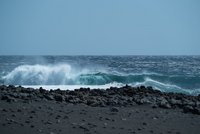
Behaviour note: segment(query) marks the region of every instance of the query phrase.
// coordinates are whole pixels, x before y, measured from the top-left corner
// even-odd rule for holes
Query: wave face
[[[74,72],[73,71],[70,65],[66,64],[54,65],[40,65],[36,64],[38,65],[24,65],[16,67],[16,68],[5,76],[4,75],[3,79],[6,84],[10,83],[8,84],[27,85],[54,85],[75,84],[79,84],[75,82],[78,75],[78,73]]]
[[[17,60],[16,57],[0,57],[0,83],[4,84],[25,85],[79,85],[80,87],[86,85],[102,87],[108,86],[122,86],[126,84],[133,86],[141,86],[139,85],[151,86],[159,90],[166,92],[177,92],[196,95],[200,93],[200,57],[189,57],[189,59],[181,57],[137,57],[92,57],[88,56],[84,57],[46,57],[47,59],[36,58],[40,61],[29,61],[34,57],[21,57]]]
[[[127,75],[125,74],[121,74],[117,72],[108,73],[106,70],[95,70],[89,69],[91,70],[85,69],[78,69],[68,64],[45,65],[41,65],[38,64],[34,65],[24,65],[16,67],[16,68],[3,77],[3,80],[5,84],[26,85],[79,85],[77,84],[86,85],[103,85],[115,82],[120,83],[129,84],[135,81],[144,81],[144,77],[147,76],[156,76],[156,74],[131,74]]]

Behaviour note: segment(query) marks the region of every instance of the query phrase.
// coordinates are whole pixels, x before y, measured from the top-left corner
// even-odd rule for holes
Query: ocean
[[[117,87],[123,86],[127,84],[131,86],[151,86],[156,89],[165,92],[175,92],[196,95],[200,94],[200,56],[0,56],[0,84],[11,85],[9,84],[17,85],[21,85],[27,87],[39,87],[41,86],[48,89],[55,89],[59,88],[64,89],[71,89],[83,87],[98,88],[106,89],[112,86]]]

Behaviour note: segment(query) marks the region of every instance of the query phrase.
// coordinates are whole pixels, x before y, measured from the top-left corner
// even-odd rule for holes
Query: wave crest
[[[53,65],[40,65],[36,64],[38,65],[24,65],[16,67],[16,68],[5,76],[3,78],[5,83],[22,85],[26,84],[29,85],[29,84],[33,85],[37,85],[44,84],[42,85],[49,84],[67,84],[71,82],[75,77],[72,72],[72,70],[71,66],[67,64]],[[66,83],[67,81],[68,83]]]
[[[168,92],[181,93],[193,95],[197,95],[200,94],[200,89],[185,89],[180,87],[176,85],[169,84],[160,82],[149,78],[147,78],[142,82],[138,82],[132,83],[132,86],[140,86],[142,85],[155,87],[153,88],[161,91],[164,92]]]
[[[119,85],[123,85],[128,84],[132,86],[137,86],[141,85],[150,86],[165,92],[177,92],[189,94],[193,94],[195,95],[200,93],[200,89],[196,88],[197,89],[193,89],[183,88],[181,85],[187,84],[188,78],[187,79],[181,76],[166,76],[161,74],[153,73],[148,73],[129,74],[125,74],[117,72],[111,72],[101,69],[92,69],[78,68],[67,64],[45,65],[41,65],[38,64],[34,65],[22,65],[17,67],[10,72],[6,75],[2,77],[3,84],[26,85],[100,85],[98,86],[107,85],[112,83],[116,83]],[[192,82],[195,84],[188,84],[191,85],[195,85],[199,81],[199,77],[191,77],[190,82]]]
[[[3,77],[4,84],[26,85],[78,85],[76,84],[85,85],[103,85],[115,82],[120,83],[128,84],[134,82],[132,81],[137,81],[142,82],[146,76],[155,77],[153,76],[163,77],[158,74],[152,73],[130,74],[125,74],[117,72],[109,72],[105,70],[101,69],[91,69],[80,68],[74,67],[68,64],[45,65],[41,65],[37,64],[35,65],[22,65],[17,67]]]

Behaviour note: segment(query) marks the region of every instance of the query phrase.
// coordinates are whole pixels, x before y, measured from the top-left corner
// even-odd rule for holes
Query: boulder
[[[8,102],[15,102],[16,100],[8,95],[2,95],[1,98],[1,100],[6,100]]]
[[[196,107],[192,107],[191,105],[187,105],[183,107],[183,112],[186,113],[191,113],[200,115],[200,108]]]
[[[44,97],[48,100],[54,100],[54,99],[53,95],[44,95]]]
[[[40,93],[45,93],[47,91],[41,87],[39,89]]]
[[[165,108],[169,108],[167,109],[171,108],[171,106],[168,101],[164,98],[160,101],[159,106],[160,107]]]
[[[54,98],[55,100],[60,102],[64,101],[64,97],[61,95],[55,95]]]

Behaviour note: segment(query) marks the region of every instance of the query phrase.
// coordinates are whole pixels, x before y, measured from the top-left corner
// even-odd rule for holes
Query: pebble
[[[17,112],[22,112],[22,110],[20,109],[18,109]]]
[[[128,119],[124,118],[121,118],[122,121],[126,121]]]
[[[30,123],[30,121],[28,120],[26,120],[25,123]]]
[[[115,107],[112,107],[111,110],[111,112],[119,112],[119,109]]]
[[[60,123],[62,121],[58,120],[57,119],[57,123]]]
[[[7,112],[7,110],[6,109],[2,109],[3,112]]]
[[[145,122],[141,123],[146,126],[148,124]]]
[[[12,117],[16,117],[16,114],[12,114]]]
[[[38,132],[42,132],[42,130],[41,129],[37,129]]]
[[[109,124],[105,123],[104,122],[104,126],[107,126]]]
[[[48,121],[44,124],[52,124],[52,122]]]

